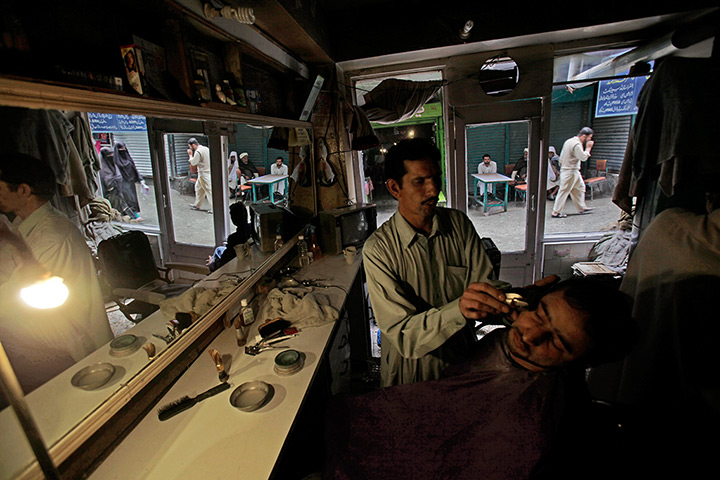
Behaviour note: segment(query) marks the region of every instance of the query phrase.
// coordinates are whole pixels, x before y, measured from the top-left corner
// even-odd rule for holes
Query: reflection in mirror
[[[233,295],[246,278],[267,268],[274,252],[261,250],[259,242],[233,259],[213,271],[204,263],[193,270],[196,279],[204,279],[165,293],[133,290],[136,285],[124,285],[125,300],[143,300],[156,306],[146,314],[125,316],[117,307],[118,292],[109,286],[98,252],[102,242],[128,232],[142,232],[148,244],[149,265],[175,266],[163,247],[162,238],[169,233],[167,224],[173,225],[177,240],[204,246],[209,258],[217,246],[213,234],[213,215],[189,209],[195,199],[187,135],[181,138],[165,135],[165,160],[159,167],[153,167],[148,138],[153,138],[142,116],[1,107],[4,129],[12,141],[5,151],[19,150],[49,162],[59,193],[48,197],[43,218],[31,218],[26,211],[37,188],[22,188],[30,182],[22,177],[5,178],[6,168],[0,169],[0,219],[18,230],[38,260],[54,273],[62,270],[70,291],[66,311],[34,313],[22,312],[12,291],[17,259],[2,242],[0,256],[0,334],[46,445],[54,445],[105,404],[116,411],[128,401],[129,395],[113,395],[136,383],[146,385],[159,370],[179,354],[173,345],[185,346],[182,334],[208,317],[216,322],[235,299]],[[304,158],[312,176],[311,146],[294,146],[284,150],[267,148],[271,127],[238,125],[236,137],[228,139],[229,151],[245,152],[258,170],[286,166],[290,171]],[[19,426],[5,399],[0,397],[0,427],[4,448],[0,450],[0,469],[12,477],[34,460],[26,443],[7,440],[23,437]],[[315,202],[312,185],[298,187],[293,179],[274,192],[279,205],[312,216]],[[240,203],[248,214],[254,204],[240,177],[242,169],[238,161],[236,187],[211,185],[227,195],[230,205]],[[163,198],[171,198],[172,222],[164,222],[160,207]],[[270,185],[256,192],[256,200],[267,204]],[[138,250],[131,250],[124,263],[139,259]],[[18,174],[28,175],[34,172],[23,162]],[[198,144],[208,145],[208,137],[196,133]],[[232,178],[228,155],[223,161]],[[151,278],[149,283],[164,284],[160,278]],[[197,214],[197,224],[187,219]]]
[[[483,64],[478,75],[480,85],[484,92],[491,96],[500,96],[507,95],[515,89],[519,80],[519,70],[515,61],[509,57],[498,56],[489,59]]]

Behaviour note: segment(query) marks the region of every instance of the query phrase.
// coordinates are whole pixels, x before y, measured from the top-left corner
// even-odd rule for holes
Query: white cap
[[[248,156],[248,153],[246,152],[242,152],[241,154],[240,152],[239,158],[242,158]]]

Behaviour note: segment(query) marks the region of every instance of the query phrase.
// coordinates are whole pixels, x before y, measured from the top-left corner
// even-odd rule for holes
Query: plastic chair
[[[522,201],[525,201],[526,196],[527,184],[519,184],[521,185],[516,185],[514,186],[514,190],[516,197],[519,196],[521,197]]]
[[[165,267],[157,267],[148,237],[141,231],[128,231],[102,241],[98,246],[97,253],[101,271],[101,278],[108,284],[112,298],[122,313],[131,321],[137,323],[157,310],[161,302],[167,298],[179,295],[193,285],[187,284],[173,284],[169,279],[170,270],[179,269],[206,276],[209,272],[207,266],[179,263],[167,263]],[[137,319],[132,315],[138,315]]]
[[[589,187],[591,198],[591,200],[594,199],[594,192],[597,187],[598,189],[607,182],[607,160],[596,160],[596,176],[585,180],[586,187]]]

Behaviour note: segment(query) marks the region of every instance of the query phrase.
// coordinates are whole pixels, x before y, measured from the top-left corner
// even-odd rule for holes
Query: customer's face
[[[508,350],[513,359],[521,365],[531,371],[541,371],[549,368],[563,366],[576,360],[589,349],[590,340],[584,329],[586,314],[570,306],[565,299],[563,291],[549,293],[544,296],[535,310],[531,311],[523,311],[517,314],[515,320],[508,332],[507,341]]]
[[[440,178],[440,171],[436,162],[429,159],[404,161],[406,172],[402,178],[402,182],[398,183],[393,180],[388,180],[388,188],[398,201],[398,209],[405,219],[411,222],[429,218],[433,213],[438,201]]]
[[[489,165],[490,161],[491,161],[490,157],[487,156],[483,158],[483,160],[484,164]]]

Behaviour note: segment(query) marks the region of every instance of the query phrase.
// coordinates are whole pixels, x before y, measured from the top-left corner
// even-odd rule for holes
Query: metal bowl
[[[115,373],[115,368],[112,364],[106,363],[96,363],[80,370],[71,378],[71,384],[76,387],[86,390],[94,390],[106,384]]]
[[[230,397],[230,404],[242,411],[251,412],[257,410],[266,404],[272,396],[274,391],[273,386],[262,381],[252,381],[241,384],[233,391]]]
[[[274,371],[279,375],[290,375],[295,373],[301,369],[303,365],[303,358],[301,353],[295,350],[286,350],[275,356],[274,363]]]
[[[118,337],[110,342],[110,355],[117,357],[121,357],[129,355],[140,349],[143,343],[134,335],[130,334],[126,334]]]

